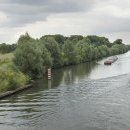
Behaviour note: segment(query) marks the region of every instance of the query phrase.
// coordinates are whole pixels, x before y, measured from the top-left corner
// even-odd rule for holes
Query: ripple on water
[[[110,129],[115,130],[129,130],[130,128],[130,86],[129,84],[130,80],[130,74],[125,74],[127,75],[123,75],[107,78],[95,79],[91,80],[87,78],[84,78],[80,80],[76,80],[76,82],[66,83],[68,84],[62,83],[57,86],[59,87],[44,90],[42,89],[43,85],[40,86],[40,89],[36,87],[33,92],[32,89],[26,93],[23,93],[0,101],[0,130],[4,129],[8,129],[15,130],[13,129],[22,130],[26,129],[29,130],[35,130],[33,129],[42,130],[100,130]]]

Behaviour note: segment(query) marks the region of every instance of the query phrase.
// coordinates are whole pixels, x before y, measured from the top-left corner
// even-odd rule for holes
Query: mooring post
[[[51,80],[51,68],[49,68],[48,71],[48,80]]]

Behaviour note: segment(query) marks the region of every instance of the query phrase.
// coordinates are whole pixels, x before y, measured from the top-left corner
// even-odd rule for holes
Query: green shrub
[[[0,92],[8,91],[17,89],[17,88],[22,86],[28,83],[30,79],[28,79],[30,78],[22,73],[23,72],[12,70],[14,69],[10,69],[4,70],[0,69]]]

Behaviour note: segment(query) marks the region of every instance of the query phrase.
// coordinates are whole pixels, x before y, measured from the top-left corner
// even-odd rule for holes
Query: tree
[[[84,38],[84,39],[79,41],[76,46],[80,61],[80,62],[84,62],[91,61],[93,58],[93,49],[92,51],[93,47],[91,44],[89,39],[88,38]]]
[[[64,64],[66,65],[70,65],[78,63],[78,56],[74,45],[71,41],[67,40],[67,42],[66,40],[63,46],[63,52]]]
[[[118,39],[114,41],[113,44],[120,44],[118,45],[123,44],[122,41],[122,39]]]
[[[57,34],[53,36],[57,43],[61,45],[63,45],[65,40],[65,37],[63,35]]]
[[[58,44],[55,40],[55,39],[51,37],[47,37],[46,39],[41,39],[40,42],[45,45],[45,46],[50,53],[51,55],[53,65],[52,63],[52,65],[54,68],[59,67],[63,65],[61,52],[60,48]]]
[[[41,37],[40,39],[43,40],[50,38],[53,38],[59,45],[63,45],[66,38],[67,37],[62,36],[64,35],[57,34],[55,35],[46,35]]]
[[[34,40],[28,33],[27,31],[23,36],[22,34],[18,40],[17,44],[21,44],[25,43],[29,41],[33,41]]]
[[[12,52],[16,49],[17,45],[18,44],[12,44],[10,45],[5,43],[1,43],[3,44],[0,44],[0,53],[4,54],[2,53],[8,53]]]
[[[83,36],[79,35],[71,35],[68,39],[74,43],[76,44],[77,42],[83,39]]]
[[[96,36],[94,35],[92,36],[87,36],[87,37],[91,42],[93,44],[96,46],[106,45],[107,47],[111,47],[113,45],[109,42],[108,38]]]
[[[44,75],[48,66],[51,66],[52,62],[52,60],[50,54],[43,44],[40,43],[35,40],[32,41],[27,41],[26,43],[20,44],[18,46],[16,50],[14,56],[15,54],[14,62],[19,68],[21,71],[31,76],[32,78],[41,77]]]
[[[96,59],[100,58],[100,53],[97,47],[94,47],[93,50],[94,51],[93,60],[98,60]]]

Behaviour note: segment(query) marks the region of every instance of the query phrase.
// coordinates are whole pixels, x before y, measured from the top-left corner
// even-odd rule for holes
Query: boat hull
[[[119,59],[117,57],[113,57],[109,59],[104,62],[104,65],[110,65]]]

